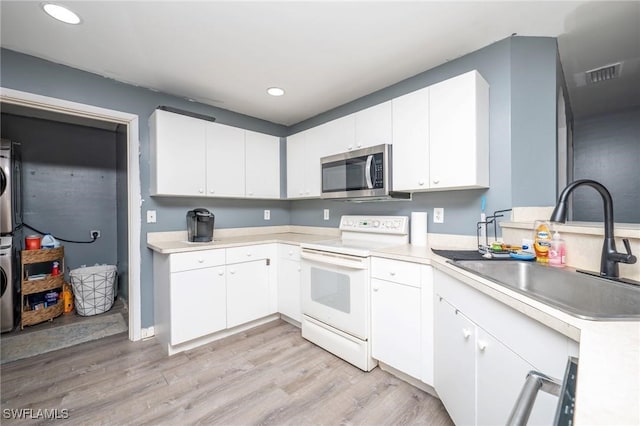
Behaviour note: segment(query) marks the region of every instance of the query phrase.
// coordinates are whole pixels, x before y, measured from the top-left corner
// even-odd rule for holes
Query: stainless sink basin
[[[576,317],[592,320],[640,320],[640,287],[580,273],[566,269],[560,269],[532,262],[514,261],[452,261],[450,263],[531,298],[548,304]]]

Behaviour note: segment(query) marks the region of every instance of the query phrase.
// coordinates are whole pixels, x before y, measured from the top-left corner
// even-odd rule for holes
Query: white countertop
[[[187,231],[149,233],[147,239],[147,247],[160,254],[166,254],[222,248],[227,248],[257,244],[282,243],[298,245],[307,242],[314,242],[335,239],[339,237],[339,230],[332,228],[319,228],[303,227],[309,229],[300,229],[294,226],[278,226],[272,227],[245,228],[243,233],[242,228],[216,231],[214,235],[214,241],[206,243],[192,243],[187,241]]]
[[[497,284],[449,264],[446,259],[432,253],[430,247],[418,247],[409,244],[375,251],[371,255],[391,259],[428,264],[451,275],[478,290],[580,343],[575,425],[640,425],[640,321],[629,322],[617,321],[590,321],[577,318]],[[149,234],[147,246],[158,253],[165,254],[266,243],[281,243],[296,244],[333,239],[339,235],[334,228],[274,227],[270,229],[265,228],[256,232],[256,228],[220,234],[219,240],[211,243],[194,244],[186,242],[186,232]]]

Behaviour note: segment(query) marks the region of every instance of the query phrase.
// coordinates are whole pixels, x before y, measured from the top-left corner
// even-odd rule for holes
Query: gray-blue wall
[[[410,78],[377,92],[288,128],[244,115],[121,83],[95,75],[4,49],[1,53],[0,84],[5,87],[136,114],[140,117],[140,167],[143,204],[142,217],[149,208],[157,210],[158,223],[142,225],[141,237],[142,263],[141,269],[142,327],[153,325],[152,255],[145,245],[147,232],[185,229],[184,215],[187,209],[202,206],[215,212],[217,228],[290,224],[335,227],[339,216],[346,213],[379,214],[407,214],[411,211],[430,211],[434,207],[445,207],[445,223],[429,225],[430,232],[475,235],[475,222],[479,219],[481,195],[487,195],[487,211],[513,207],[516,193],[519,206],[554,204],[555,193],[550,197],[547,188],[530,184],[527,179],[513,179],[514,173],[530,174],[532,165],[525,159],[529,151],[514,148],[514,143],[545,140],[539,150],[548,149],[548,126],[555,126],[555,112],[549,124],[542,109],[549,108],[548,99],[556,93],[556,64],[557,46],[554,38],[509,38]],[[218,122],[282,137],[443,80],[476,68],[490,84],[490,189],[416,194],[411,202],[364,203],[360,204],[316,200],[302,201],[268,201],[149,197],[149,145],[147,119],[157,105],[166,105],[202,114],[215,116]],[[555,148],[535,166],[540,173],[552,175],[555,186]],[[525,122],[529,114],[535,114],[539,126],[528,126],[526,138],[512,127]],[[540,80],[532,87],[528,78],[514,78],[514,73],[524,72],[525,64]],[[520,96],[527,102],[512,110],[513,94]],[[554,63],[529,61],[528,55],[541,58],[554,57]],[[271,209],[272,221],[262,221],[262,211],[266,208]],[[322,220],[322,208],[330,208],[332,217],[330,221]],[[527,165],[528,169],[520,170],[521,165]],[[519,166],[513,171],[512,162]]]
[[[614,204],[614,214],[616,222],[633,223],[640,223],[640,106],[625,111],[577,119],[574,123],[574,179],[593,179],[607,187],[612,196]],[[603,221],[603,207],[601,197],[591,188],[577,188],[573,194],[573,221]]]

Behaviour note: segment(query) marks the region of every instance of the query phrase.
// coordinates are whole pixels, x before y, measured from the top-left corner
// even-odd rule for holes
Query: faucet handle
[[[625,247],[626,253],[627,254],[625,263],[634,264],[637,260],[636,256],[632,255],[630,244],[629,240],[626,238],[622,240]]]

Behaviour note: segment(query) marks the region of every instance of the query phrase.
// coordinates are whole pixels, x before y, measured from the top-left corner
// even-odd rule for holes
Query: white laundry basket
[[[113,305],[116,293],[116,285],[117,269],[115,265],[97,265],[93,266],[77,268],[70,271],[70,280],[73,288],[75,307],[77,314],[83,316],[88,316],[100,314],[109,310]]]

